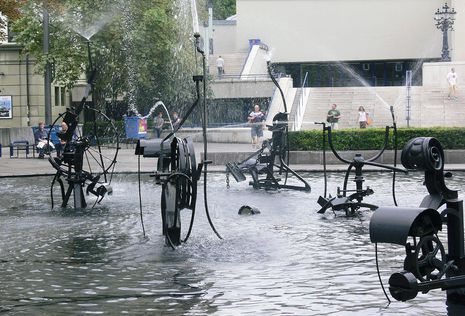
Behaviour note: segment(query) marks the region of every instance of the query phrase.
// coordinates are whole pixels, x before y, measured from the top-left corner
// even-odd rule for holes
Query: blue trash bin
[[[140,117],[136,116],[126,116],[125,118],[124,116],[125,126],[126,138],[131,139],[137,139],[146,138],[147,136],[147,130],[143,131],[140,128],[141,120],[144,120]]]

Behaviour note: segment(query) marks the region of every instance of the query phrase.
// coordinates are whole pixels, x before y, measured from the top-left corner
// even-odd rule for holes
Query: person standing
[[[457,75],[454,68],[451,68],[451,71],[448,73],[446,78],[449,85],[448,98],[450,99],[451,97],[454,98],[456,97],[456,91],[457,79]]]
[[[330,110],[328,111],[327,116],[327,122],[330,123],[330,126],[332,130],[338,129],[338,122],[341,116],[340,112],[341,111],[337,110],[337,106],[336,104],[332,104],[332,106]]]
[[[181,118],[179,117],[177,112],[175,110],[172,114],[172,119],[171,123],[174,130],[178,129],[179,126],[181,122]]]
[[[262,136],[263,138],[263,122],[265,119],[265,114],[260,110],[260,106],[259,105],[255,105],[254,107],[254,111],[251,112],[248,117],[248,121],[251,125],[251,129],[252,147],[255,148],[260,148],[261,138]]]
[[[358,120],[360,128],[366,128],[368,124],[368,119],[369,115],[365,110],[363,106],[360,106],[358,110]]]
[[[218,78],[222,79],[221,78],[224,73],[224,60],[220,55],[216,61],[217,68],[218,72]]]
[[[157,136],[155,137],[160,138],[165,121],[164,121],[163,117],[163,113],[161,112],[159,112],[157,118],[156,116],[154,124],[155,126],[154,128],[156,135]]]

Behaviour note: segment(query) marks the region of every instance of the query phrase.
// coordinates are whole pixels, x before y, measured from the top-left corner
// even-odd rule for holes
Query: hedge
[[[336,150],[372,150],[382,148],[384,141],[385,128],[369,128],[367,129],[351,129],[337,130],[332,132],[333,143]],[[398,149],[402,149],[406,142],[415,137],[434,137],[440,141],[444,149],[465,149],[465,128],[398,128]],[[310,130],[308,131],[290,132],[289,137],[290,151],[309,151],[322,150],[322,141],[323,135],[322,130]],[[391,128],[390,133],[389,141],[387,149],[393,149],[393,132]]]

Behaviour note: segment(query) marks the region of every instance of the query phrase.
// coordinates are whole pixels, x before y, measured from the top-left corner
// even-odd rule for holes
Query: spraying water
[[[192,21],[194,35],[196,33],[199,33],[199,26],[197,9],[196,0],[191,0],[191,9]]]

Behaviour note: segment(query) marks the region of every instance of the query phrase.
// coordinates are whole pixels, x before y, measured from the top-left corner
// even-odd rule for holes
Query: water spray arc
[[[139,156],[150,158],[158,158],[157,169],[154,175],[156,183],[162,186],[161,202],[162,232],[165,237],[165,243],[173,248],[188,240],[192,231],[196,209],[198,182],[203,174],[204,204],[207,218],[210,226],[218,238],[222,239],[212,221],[208,208],[207,185],[207,165],[212,162],[208,159],[207,148],[207,128],[206,89],[206,67],[204,51],[199,46],[199,36],[198,32],[194,35],[196,52],[201,54],[203,75],[194,75],[193,80],[195,84],[197,98],[186,113],[178,126],[170,133],[162,139],[139,140],[137,144],[135,154]],[[202,161],[197,164],[193,142],[191,138],[184,138],[184,140],[174,135],[200,103],[203,108],[203,118],[202,122],[204,149]],[[181,211],[191,210],[191,219],[186,233],[182,237]],[[202,93],[200,86],[202,82]]]

